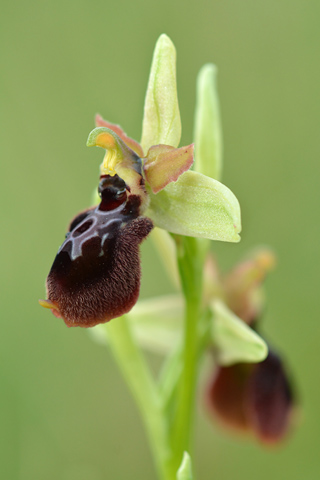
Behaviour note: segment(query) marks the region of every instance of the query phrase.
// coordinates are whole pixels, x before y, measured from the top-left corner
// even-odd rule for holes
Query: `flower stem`
[[[132,334],[130,326],[125,316],[106,325],[108,341],[118,364],[139,408],[150,442],[160,480],[176,480],[176,475],[183,458],[184,451],[190,451],[190,441],[199,358],[202,345],[202,331],[200,327],[203,266],[207,243],[195,238],[176,236],[178,259],[178,264],[183,292],[185,297],[185,323],[183,348],[181,356],[182,370],[174,395],[176,408],[174,416],[166,407],[164,400],[164,394],[154,380],[145,359]]]
[[[108,341],[113,352],[114,356],[133,395],[140,410],[150,442],[159,476],[160,480],[174,480],[176,477],[169,464],[170,454],[169,442],[166,425],[166,419],[162,416],[161,404],[155,384],[145,360],[132,335],[130,327],[125,317],[122,317],[113,322],[110,322],[107,326]]]
[[[177,470],[181,462],[184,451],[190,451],[190,440],[196,384],[198,367],[200,339],[199,330],[199,325],[201,302],[202,287],[203,253],[199,239],[188,237],[177,237],[178,264],[180,273],[183,291],[186,300],[185,313],[184,348],[183,349],[183,368],[179,388],[177,394],[177,412],[176,419],[172,434],[172,447],[174,450],[173,462]]]

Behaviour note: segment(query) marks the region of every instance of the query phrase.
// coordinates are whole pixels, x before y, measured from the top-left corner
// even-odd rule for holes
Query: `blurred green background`
[[[88,205],[97,180],[102,151],[84,146],[96,111],[112,122],[120,123],[130,136],[140,139],[143,103],[153,48],[157,38],[163,31],[173,39],[178,53],[178,84],[183,130],[182,145],[192,142],[196,74],[203,63],[213,60],[219,67],[219,87],[224,133],[225,166],[223,180],[239,198],[243,215],[243,231],[241,244],[212,244],[222,266],[226,269],[255,245],[269,244],[278,255],[278,268],[267,281],[268,306],[263,325],[268,337],[285,353],[295,377],[301,404],[300,424],[287,444],[277,450],[266,450],[250,442],[233,438],[209,423],[202,407],[201,389],[199,389],[195,441],[195,471],[197,480],[226,479],[319,479],[319,451],[320,392],[319,381],[319,202],[319,79],[320,3],[314,0],[224,0],[100,1],[35,1],[22,2],[1,0],[1,100],[0,117],[2,234],[1,239],[0,432],[1,478],[11,480],[128,480],[150,480],[155,478],[151,457],[136,408],[108,351],[93,342],[84,329],[70,329],[38,305],[37,300],[44,297],[44,281],[71,217]],[[150,242],[143,245],[143,270],[142,297],[171,292],[164,272]]]

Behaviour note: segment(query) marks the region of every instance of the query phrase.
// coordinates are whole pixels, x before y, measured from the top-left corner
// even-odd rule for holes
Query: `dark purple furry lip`
[[[294,402],[294,397],[291,385],[284,365],[280,357],[271,349],[266,359],[258,364],[242,363],[226,366],[220,366],[216,371],[207,392],[207,403],[209,410],[213,411],[220,420],[227,426],[253,434],[262,442],[266,444],[275,444],[284,438],[290,426]]]
[[[68,326],[90,327],[100,323],[104,323],[129,311],[137,301],[139,293],[141,272],[140,268],[139,245],[150,232],[153,227],[151,220],[140,215],[140,201],[139,197],[127,194],[124,182],[117,176],[113,177],[103,176],[98,187],[102,202],[97,207],[81,213],[73,219],[70,225],[70,230],[59,250],[54,261],[47,279],[47,287],[48,305],[52,304],[52,310],[55,315],[61,317]]]

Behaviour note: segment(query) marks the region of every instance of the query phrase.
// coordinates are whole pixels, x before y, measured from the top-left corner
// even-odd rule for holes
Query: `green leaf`
[[[222,170],[222,133],[219,104],[216,82],[217,70],[215,65],[211,64],[205,64],[199,72],[197,83],[197,100],[195,116],[195,130],[194,134],[195,148],[195,159],[194,170],[216,179],[220,181]]]
[[[155,48],[145,100],[142,135],[141,146],[146,153],[152,145],[164,144],[176,147],[179,145],[181,134],[181,123],[178,103],[176,81],[176,52],[173,44],[169,37],[163,34],[158,40]]]
[[[182,462],[177,473],[177,480],[193,480],[192,470],[191,459],[190,455],[186,452],[184,452],[184,454]]]
[[[255,363],[263,361],[267,356],[268,352],[268,348],[265,341],[239,318],[233,312],[229,310],[225,304],[218,300],[210,304],[214,314],[212,321],[212,338],[216,351],[217,357],[217,361],[220,365],[227,366],[241,362],[250,363]]]
[[[183,304],[183,298],[179,295],[168,295],[139,301],[131,311],[126,316],[131,328],[133,336],[138,344],[145,349],[152,352],[162,354],[166,354],[172,351],[181,340],[182,334]],[[108,331],[105,325],[99,325],[90,329],[94,339],[100,343],[105,343]]]
[[[186,171],[175,183],[171,183],[160,192],[155,195],[150,192],[150,204],[146,213],[154,222],[156,226],[177,234],[223,241],[236,242],[240,240],[239,233],[241,229],[240,206],[235,196],[226,186],[215,180],[193,171]]]

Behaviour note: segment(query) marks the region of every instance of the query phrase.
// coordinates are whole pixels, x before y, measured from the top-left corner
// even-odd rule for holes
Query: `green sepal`
[[[183,298],[179,295],[168,295],[139,301],[131,311],[126,316],[129,323],[136,342],[145,350],[160,354],[167,354],[177,347],[182,338],[183,306]],[[106,324],[94,326],[90,331],[93,335],[94,339],[101,343],[105,343],[108,338]]]
[[[178,182],[168,184],[162,191],[155,195],[150,192],[150,203],[146,215],[152,219],[155,225],[172,233],[188,236],[199,237],[215,240],[234,242],[240,241],[241,222],[239,202],[232,192],[220,182],[193,171],[188,171],[179,177]]]
[[[194,145],[192,144],[178,149],[168,145],[154,145],[149,150],[147,156],[144,160],[144,171],[146,179],[153,193],[157,193],[167,186],[170,183],[178,180],[179,176],[188,170],[191,166],[193,162],[193,155]]]
[[[178,470],[177,475],[177,480],[193,480],[192,467],[191,458],[189,454],[185,451],[184,453],[182,462]]]
[[[212,341],[215,348],[216,358],[218,364],[224,366],[229,366],[238,363],[255,363],[263,361],[267,357],[268,349],[266,342],[254,331],[230,310],[227,307],[223,302],[216,300],[211,303],[211,307],[213,314],[211,328]]]
[[[202,67],[199,73],[197,81],[197,99],[195,117],[195,129],[194,133],[195,151],[195,159],[194,170],[213,178],[220,180],[222,171],[222,133],[219,104],[216,82],[217,70],[216,66],[212,64],[207,64]]]
[[[156,42],[145,100],[141,146],[146,153],[152,145],[164,144],[176,147],[179,145],[181,134],[181,124],[177,93],[176,78],[176,50],[170,38],[163,33]]]

